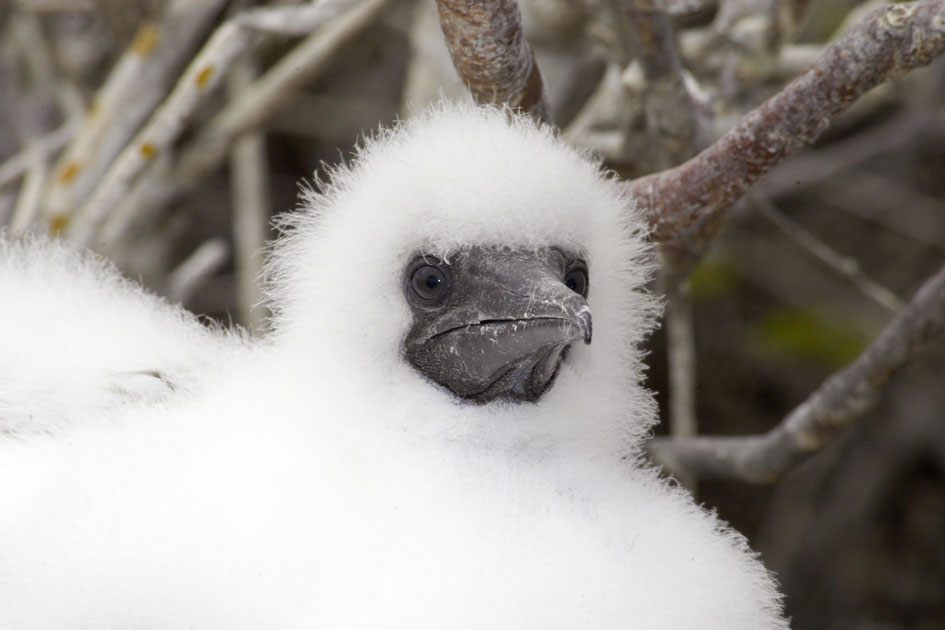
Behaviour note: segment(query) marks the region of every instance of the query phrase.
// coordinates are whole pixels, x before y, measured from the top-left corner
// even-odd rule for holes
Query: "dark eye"
[[[577,261],[571,265],[564,278],[564,283],[568,288],[584,297],[587,297],[589,285],[588,273],[586,264],[582,261]]]
[[[435,258],[425,257],[419,259],[412,264],[406,278],[406,294],[413,304],[422,308],[435,308],[444,304],[450,292],[451,282],[448,266]]]

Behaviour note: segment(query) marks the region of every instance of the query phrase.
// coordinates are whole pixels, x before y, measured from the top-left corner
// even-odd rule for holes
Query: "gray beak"
[[[592,336],[591,312],[584,297],[570,289],[563,281],[565,262],[559,251],[523,252],[476,249],[451,261],[455,283],[449,304],[441,312],[419,315],[405,342],[405,357],[422,373],[459,396],[477,402],[487,402],[497,398],[536,401],[552,384],[570,345],[578,339],[590,344]]]

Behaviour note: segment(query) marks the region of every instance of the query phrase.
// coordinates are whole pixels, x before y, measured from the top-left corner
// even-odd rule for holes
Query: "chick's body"
[[[336,172],[324,194],[311,194],[274,250],[269,275],[275,332],[251,348],[231,338],[210,369],[178,377],[195,382],[172,396],[81,408],[52,437],[18,436],[0,444],[0,627],[506,627],[785,628],[773,582],[741,539],[637,461],[640,442],[656,416],[650,396],[642,388],[638,344],[651,325],[655,301],[642,290],[651,265],[635,208],[593,165],[544,130],[497,110],[445,105],[369,142],[353,166]],[[594,343],[572,345],[551,387],[535,402],[466,403],[405,360],[403,342],[417,316],[405,299],[404,269],[418,255],[457,261],[470,246],[530,251],[549,247],[579,253],[589,270]]]

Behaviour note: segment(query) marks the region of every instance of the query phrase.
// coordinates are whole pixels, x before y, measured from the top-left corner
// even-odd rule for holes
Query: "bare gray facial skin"
[[[478,403],[501,399],[534,402],[551,386],[571,344],[580,339],[590,344],[592,332],[591,313],[586,300],[588,288],[588,267],[580,257],[557,248],[526,250],[476,246],[451,254],[448,262],[418,254],[405,268],[403,283],[404,294],[414,313],[413,323],[404,341],[405,357],[418,371],[463,399]]]

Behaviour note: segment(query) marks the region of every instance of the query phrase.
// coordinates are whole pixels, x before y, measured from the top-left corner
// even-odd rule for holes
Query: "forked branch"
[[[645,209],[655,239],[666,244],[680,243],[691,249],[701,234],[709,234],[726,209],[739,199],[752,184],[787,156],[813,140],[828,127],[830,119],[867,91],[916,67],[926,65],[945,50],[945,1],[926,0],[906,4],[886,5],[869,13],[832,44],[815,64],[776,95],[743,118],[740,123],[707,149],[677,167],[628,182],[626,186]]]
[[[822,447],[839,432],[852,424],[871,406],[884,384],[929,340],[945,326],[945,265],[917,291],[905,307],[855,361],[828,379],[777,426],[761,436],[735,437],[699,437],[684,439],[655,438],[647,446],[653,460],[672,469],[678,465],[703,477],[736,479],[757,483],[771,483]]]
[[[478,103],[504,103],[528,113],[539,120],[550,122],[551,118],[544,97],[541,75],[533,54],[523,35],[520,12],[515,0],[437,0],[441,26],[455,68]]]

